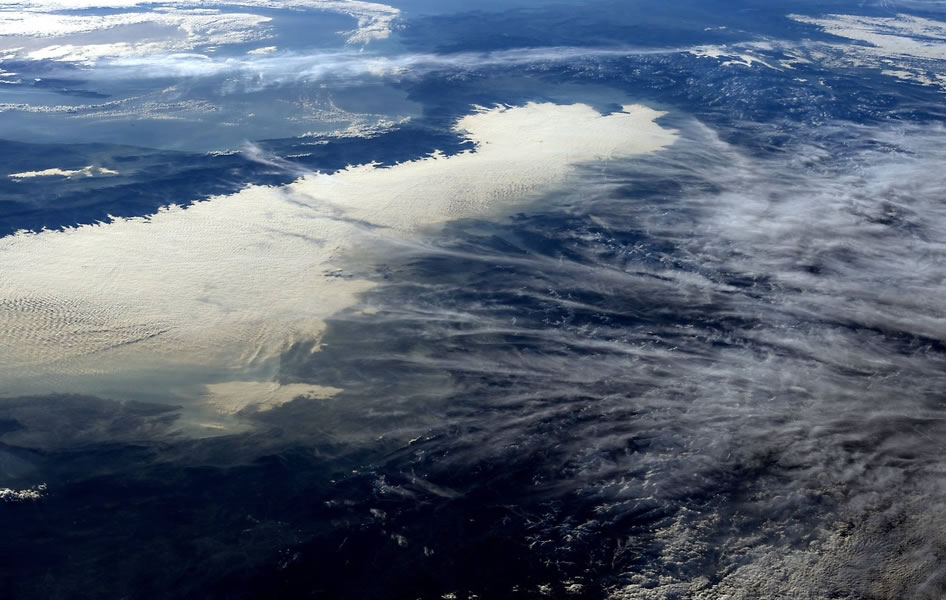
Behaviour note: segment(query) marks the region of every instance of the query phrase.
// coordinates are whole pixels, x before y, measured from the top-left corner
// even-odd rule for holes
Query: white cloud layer
[[[835,14],[818,18],[796,14],[788,16],[796,21],[817,26],[827,33],[850,40],[857,43],[831,44],[832,48],[842,56],[847,64],[881,69],[883,74],[928,86],[937,86],[946,92],[946,23],[930,19],[904,14],[893,17],[875,17]]]
[[[272,17],[253,13],[254,9],[299,11],[304,10],[328,11],[348,15],[357,21],[356,29],[342,33],[351,44],[365,44],[388,37],[400,11],[387,5],[351,0],[289,0],[281,2],[262,0],[234,0],[217,4],[210,10],[199,0],[185,0],[178,2],[155,2],[108,0],[97,2],[31,1],[5,3],[0,10],[0,48],[12,56],[37,60],[47,59],[88,64],[107,58],[186,52],[197,48],[242,43],[272,37]],[[129,11],[110,14],[95,14],[94,9],[123,9]],[[63,44],[39,45],[38,41],[68,38]]]
[[[148,218],[122,219],[60,231],[24,233],[0,239],[0,373],[7,393],[86,389],[81,382],[107,386],[115,375],[194,367],[235,371],[265,364],[294,342],[318,339],[324,318],[356,302],[356,295],[373,284],[340,275],[337,260],[351,255],[370,235],[402,240],[418,229],[458,218],[495,213],[566,181],[577,164],[657,151],[675,141],[675,132],[664,130],[653,121],[662,114],[638,105],[605,117],[586,105],[530,104],[526,106],[482,109],[460,120],[455,126],[475,144],[475,149],[450,157],[440,154],[386,168],[369,165],[353,166],[334,174],[310,174],[285,187],[252,186],[236,194],[198,202],[186,208],[171,206]]]

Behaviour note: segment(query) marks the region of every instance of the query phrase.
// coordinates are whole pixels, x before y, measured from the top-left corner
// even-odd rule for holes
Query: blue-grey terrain
[[[0,595],[10,599],[188,598],[543,599],[937,599],[946,597],[946,6],[941,1],[656,0],[393,0],[388,4],[342,0],[10,0],[0,7]]]

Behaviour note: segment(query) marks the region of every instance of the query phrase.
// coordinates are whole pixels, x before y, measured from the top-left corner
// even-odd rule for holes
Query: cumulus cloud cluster
[[[47,487],[46,484],[41,484],[27,489],[16,490],[8,488],[0,488],[0,503],[7,502],[20,502],[33,501],[41,499],[45,496]]]

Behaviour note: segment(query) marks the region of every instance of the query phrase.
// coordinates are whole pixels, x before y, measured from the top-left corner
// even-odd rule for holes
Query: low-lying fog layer
[[[123,219],[61,231],[23,233],[0,240],[0,374],[6,393],[89,392],[134,392],[137,386],[128,382],[130,374],[198,367],[213,372],[212,379],[244,381],[240,369],[260,366],[296,341],[317,339],[324,318],[355,302],[356,295],[372,286],[369,282],[347,277],[334,262],[358,249],[360,231],[371,230],[395,238],[409,237],[416,229],[463,217],[495,214],[565,181],[578,164],[656,151],[672,143],[676,134],[654,123],[661,114],[641,105],[604,115],[585,105],[531,104],[519,107],[483,108],[457,122],[456,131],[468,137],[472,149],[450,157],[440,154],[386,168],[361,164],[333,174],[309,173],[286,187],[251,186],[232,196],[217,197],[183,208],[172,206],[148,218]],[[266,406],[287,395],[275,390],[260,401]],[[212,395],[239,385],[233,382],[205,390]],[[214,397],[210,404],[224,407],[228,400]]]

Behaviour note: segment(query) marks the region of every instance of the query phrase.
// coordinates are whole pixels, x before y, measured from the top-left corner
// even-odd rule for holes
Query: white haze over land
[[[273,38],[272,17],[256,14],[252,10],[325,11],[346,15],[357,21],[354,30],[337,32],[351,44],[363,45],[389,37],[400,10],[386,5],[354,0],[230,0],[205,9],[206,3],[196,0],[161,2],[103,0],[99,1],[23,1],[6,2],[0,9],[0,52],[5,52],[4,59],[51,60],[89,65],[103,59],[187,52],[199,48],[245,43]]]
[[[820,65],[832,69],[855,67],[877,69],[884,75],[946,91],[946,22],[904,14],[893,17],[884,17],[832,14],[817,17],[792,13],[788,18],[798,22],[814,26],[845,41],[831,42],[805,40],[803,43],[769,38],[750,40],[724,45],[702,45],[684,50],[698,57],[718,60],[721,66],[733,68],[750,68],[759,66],[781,71],[790,71],[801,65]]]
[[[886,75],[928,86],[936,86],[946,92],[946,23],[930,19],[904,14],[893,17],[874,17],[833,14],[818,18],[801,15],[789,15],[793,20],[817,26],[827,33],[850,40],[855,43],[833,44],[828,46],[842,56],[842,64],[880,69]]]
[[[238,193],[181,207],[171,206],[150,217],[125,219],[57,231],[19,234],[0,239],[0,378],[7,394],[109,390],[117,374],[169,372],[194,368],[231,374],[205,384],[227,383],[206,389],[211,405],[225,413],[237,412],[259,388],[258,382],[244,380],[244,369],[263,368],[295,342],[319,339],[325,318],[357,302],[357,296],[373,284],[348,277],[337,268],[337,259],[350,256],[367,234],[401,240],[421,228],[460,218],[499,213],[567,181],[576,165],[656,151],[674,142],[675,133],[654,123],[662,114],[640,105],[604,116],[585,105],[530,104],[518,107],[481,108],[455,125],[474,147],[455,156],[434,155],[387,168],[368,165],[353,166],[333,174],[311,173],[284,187],[251,186]],[[284,392],[273,390],[260,400],[271,406],[286,401]],[[314,388],[298,391],[324,397],[332,392]]]
[[[203,11],[174,11],[160,13],[138,13],[98,16],[85,16],[39,15],[27,12],[0,12],[0,41],[8,37],[7,45],[20,47],[10,51],[12,58],[34,60],[49,60],[93,66],[100,59],[127,56],[147,56],[165,53],[186,52],[205,45],[221,45],[243,43],[267,38],[266,31],[261,28],[270,18],[248,14],[230,13],[216,14]],[[124,28],[129,29],[128,40],[101,43],[96,41],[38,45],[35,40],[90,34],[90,39],[101,39],[103,31]],[[153,36],[141,36],[135,25],[150,25],[155,27]]]
[[[680,49],[646,49],[633,47],[589,48],[570,46],[529,47],[487,52],[430,53],[426,52],[392,52],[390,47],[366,47],[362,42],[381,37],[380,26],[388,33],[397,14],[375,5],[357,5],[359,22],[364,25],[354,37],[358,44],[306,46],[305,40],[281,37],[282,17],[291,18],[293,12],[254,14],[251,9],[264,3],[227,3],[235,12],[198,8],[194,4],[154,5],[127,3],[127,12],[111,14],[53,13],[62,4],[31,3],[10,5],[0,11],[0,63],[16,60],[17,70],[0,71],[4,82],[29,88],[35,93],[0,104],[0,112],[59,115],[66,119],[129,119],[200,121],[217,118],[228,129],[239,125],[247,137],[286,137],[299,134],[288,125],[290,120],[329,123],[350,115],[315,115],[304,99],[297,101],[291,116],[263,129],[266,112],[240,105],[240,96],[292,87],[304,87],[304,93],[287,92],[278,99],[281,105],[306,96],[316,87],[332,90],[422,77],[432,72],[513,68],[650,54],[668,54]],[[80,92],[102,93],[102,101],[82,101],[80,95],[65,99],[57,85],[46,86],[41,80],[73,79],[81,72]],[[9,123],[16,139],[39,140],[51,128],[35,126],[37,119]],[[355,15],[355,3],[316,2],[291,6],[300,10],[308,6]],[[222,150],[235,147],[232,138],[216,144],[206,136],[204,149]],[[66,129],[83,128],[94,141],[98,130],[73,121]],[[386,119],[401,119],[409,112],[393,106]],[[348,122],[375,120],[370,114]],[[182,83],[167,86],[168,78]],[[154,89],[147,89],[147,80],[153,80]]]

